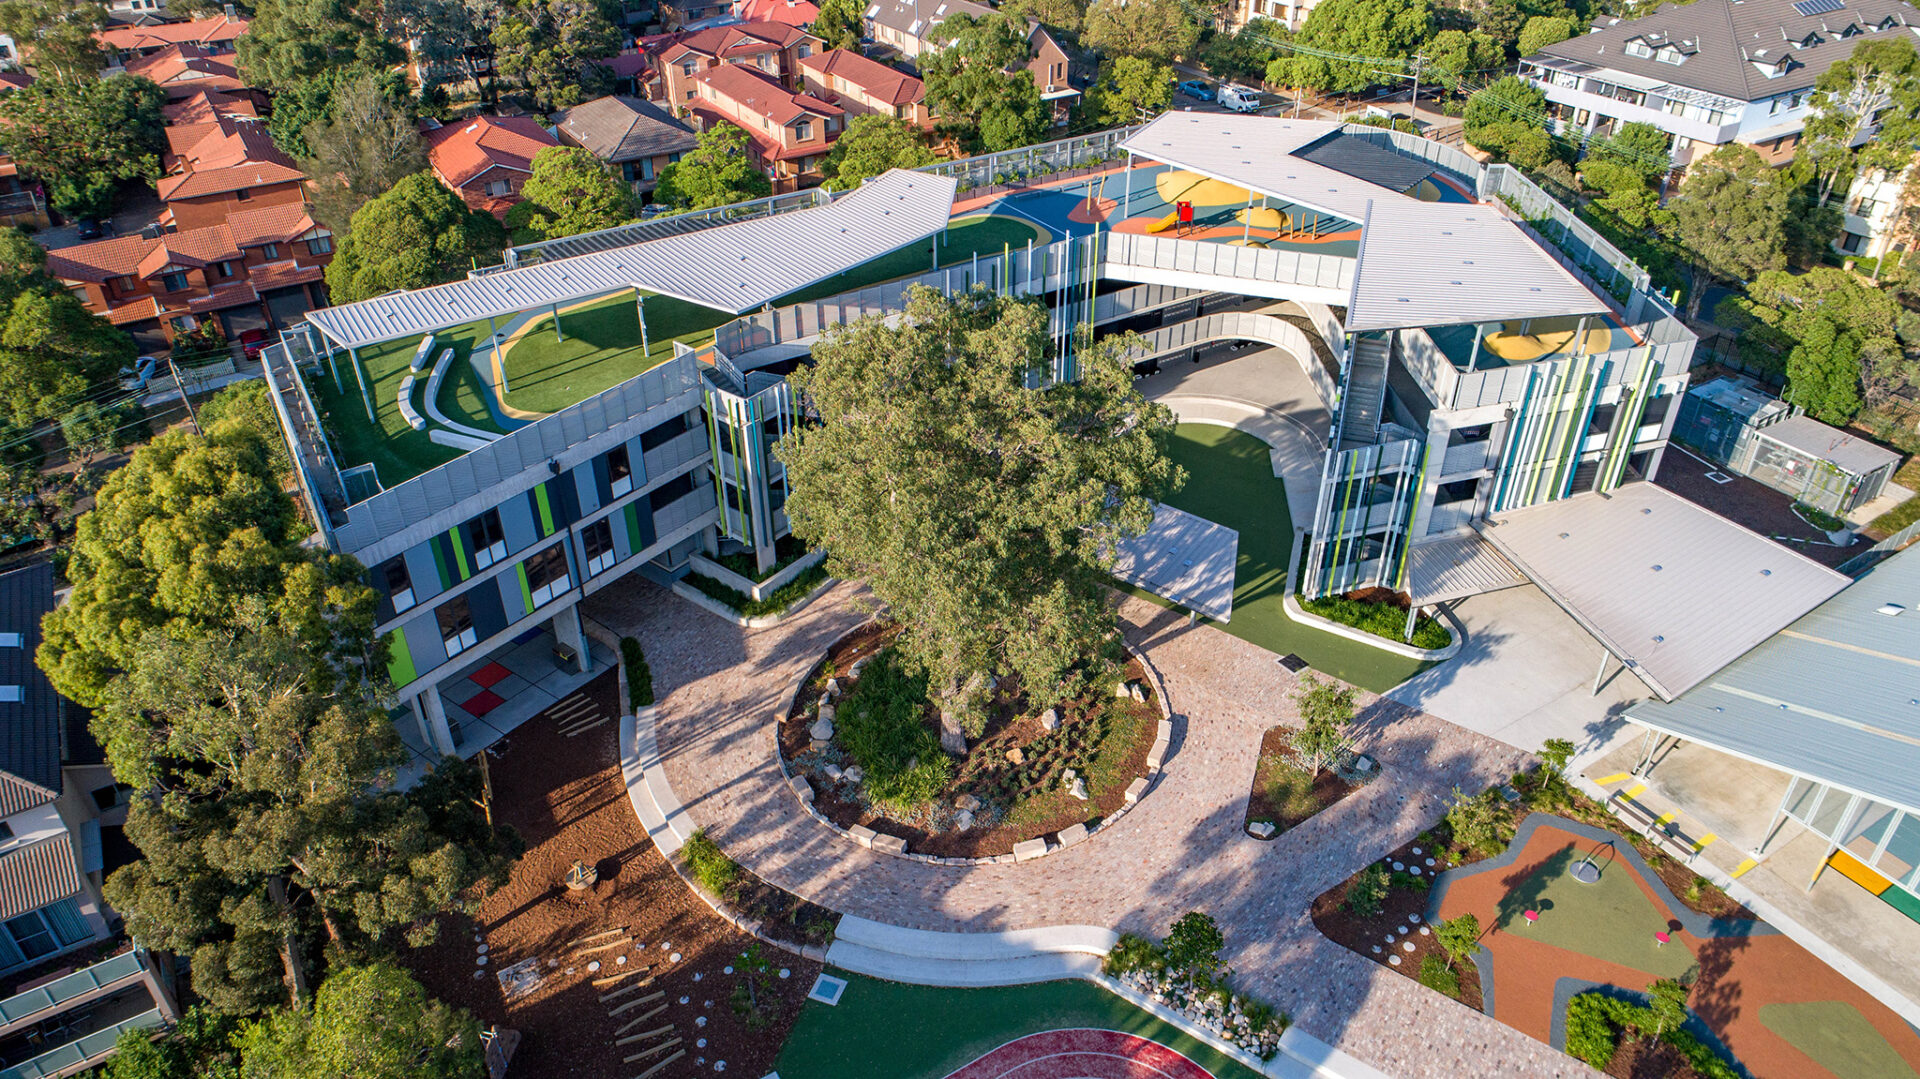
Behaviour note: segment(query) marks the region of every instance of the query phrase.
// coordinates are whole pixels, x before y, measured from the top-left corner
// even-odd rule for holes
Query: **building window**
[[[408,570],[402,557],[395,557],[382,564],[377,572],[379,582],[385,589],[397,614],[412,607],[416,601]]]
[[[586,561],[586,572],[588,576],[597,575],[613,565],[617,558],[613,543],[611,525],[609,519],[603,518],[584,528],[582,535]]]
[[[553,544],[525,561],[524,569],[533,607],[537,608],[548,602],[567,589],[571,583],[563,544]]]
[[[686,93],[686,99],[690,101],[697,99],[697,91],[694,89],[689,89]]]
[[[0,841],[10,841],[15,837],[15,833],[11,825],[4,821],[0,821]]]
[[[1863,197],[1858,202],[1854,212],[1857,216],[1870,217],[1876,213],[1880,205],[1874,198]]]
[[[638,163],[637,178],[645,183],[655,180],[655,158],[642,158]],[[627,178],[630,182],[635,179],[635,166],[630,162],[627,167]]]
[[[812,125],[810,121],[802,121],[795,125],[795,132],[797,141],[808,141],[812,139],[813,135]]]
[[[1850,254],[1857,253],[1861,250],[1867,238],[1853,232],[1843,232],[1840,244],[1842,250]]]
[[[333,242],[330,234],[319,234],[307,239],[309,253],[315,255],[330,254],[333,250]]]
[[[173,271],[162,275],[161,280],[163,291],[173,292],[188,289],[188,280],[185,272]]]
[[[1644,41],[1634,40],[1626,43],[1624,49],[1627,55],[1644,58],[1652,56],[1652,49]]]
[[[235,197],[237,201],[244,202],[251,200],[252,194],[250,190],[243,188],[235,191]]]
[[[5,922],[5,928],[24,957],[29,961],[54,953],[59,948],[49,926],[38,911],[30,911]]]
[[[489,510],[465,524],[470,545],[474,553],[475,570],[486,569],[506,556],[506,547],[500,518],[497,510]]]
[[[775,70],[774,57],[770,54],[762,54],[756,58],[756,65],[762,70],[771,72]]]
[[[487,195],[493,197],[503,197],[509,194],[511,190],[510,182],[506,180],[495,180],[489,182],[485,189]]]
[[[135,278],[131,276],[121,276],[113,279],[113,288],[122,295],[130,294],[135,291],[136,285]]]
[[[278,243],[269,243],[262,246],[262,254],[265,259],[270,260],[278,259],[279,254]]]
[[[231,278],[234,274],[233,264],[229,261],[221,260],[216,265],[219,276],[224,279]]]
[[[684,75],[690,77],[696,75],[699,70],[698,59],[688,59],[681,64],[681,69]]]
[[[609,452],[607,458],[611,497],[618,498],[628,493],[633,489],[634,477],[628,450],[626,446],[620,446]]]
[[[438,608],[435,615],[446,651],[450,658],[477,644],[476,631],[472,622],[471,612],[467,599],[463,595]]]

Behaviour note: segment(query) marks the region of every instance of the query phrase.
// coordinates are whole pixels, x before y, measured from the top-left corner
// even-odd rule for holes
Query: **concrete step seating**
[[[1088,976],[1098,971],[1103,956],[1118,938],[1112,930],[1094,926],[1072,925],[997,932],[947,932],[911,929],[849,915],[842,917],[827,956],[829,963],[850,971],[904,983],[961,987],[1018,984]]]

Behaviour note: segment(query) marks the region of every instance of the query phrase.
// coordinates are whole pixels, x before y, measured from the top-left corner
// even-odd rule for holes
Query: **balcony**
[[[643,456],[645,476],[648,481],[670,475],[691,461],[704,458],[708,452],[706,433],[703,428],[696,428],[682,433],[645,452]]]
[[[1532,82],[1544,92],[1549,101],[1573,108],[1593,112],[1625,122],[1642,122],[1695,141],[1718,145],[1732,141],[1740,126],[1738,116],[1719,124],[1667,112],[1663,109],[1633,104],[1614,97],[1557,85],[1535,77]]]
[[[112,1050],[122,1033],[131,1030],[154,1030],[163,1026],[167,1020],[143,982],[42,1019],[30,1027],[0,1041],[0,1059],[10,1063],[0,1070],[0,1079],[58,1079],[86,1069]]]
[[[1102,274],[1119,279],[1202,288],[1225,288],[1242,294],[1340,304],[1349,302],[1355,258],[1131,233],[1109,232],[1103,257]]]
[[[66,1005],[108,988],[139,978],[144,969],[141,952],[131,949],[111,958],[0,1000],[0,1030],[11,1029],[17,1025],[57,1011]]]

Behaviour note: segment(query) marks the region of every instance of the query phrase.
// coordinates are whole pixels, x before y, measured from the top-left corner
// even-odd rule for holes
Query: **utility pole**
[[[168,367],[188,413],[191,424],[196,434],[205,434],[197,420],[197,414],[185,389],[180,375],[178,365],[170,355],[168,362]]]

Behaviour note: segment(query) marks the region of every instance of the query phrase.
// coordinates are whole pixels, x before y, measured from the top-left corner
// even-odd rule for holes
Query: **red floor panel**
[[[1034,1034],[1009,1042],[952,1073],[947,1079],[1213,1079],[1211,1073],[1175,1051],[1150,1040],[1121,1032],[1090,1029],[1069,1029]]]

